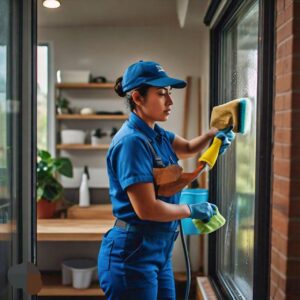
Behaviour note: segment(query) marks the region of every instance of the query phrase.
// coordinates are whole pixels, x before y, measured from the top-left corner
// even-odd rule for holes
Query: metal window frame
[[[259,0],[259,20],[258,73],[258,88],[257,95],[258,99],[257,114],[258,125],[257,134],[256,171],[256,181],[254,239],[254,263],[253,286],[253,299],[269,299],[270,281],[270,216],[272,161],[273,131],[273,97],[274,91],[273,87],[274,53],[274,37],[275,25],[274,21],[275,9],[274,1],[270,0]],[[224,6],[215,24],[212,25],[210,33],[211,42],[210,65],[210,110],[216,105],[219,93],[219,82],[220,42],[220,37],[221,29],[238,11],[246,2],[250,3],[253,1],[239,1],[230,1],[229,5]],[[223,299],[235,299],[234,286],[226,282],[216,267],[217,253],[217,248],[216,244],[217,240],[216,234],[209,235],[209,257],[208,268],[209,276],[216,291],[218,298]],[[215,199],[217,192],[217,167],[210,172],[209,188],[210,194],[210,199]]]

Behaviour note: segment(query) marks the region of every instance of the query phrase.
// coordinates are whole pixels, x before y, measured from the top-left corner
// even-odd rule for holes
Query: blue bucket
[[[198,203],[207,202],[208,200],[208,191],[209,190],[205,189],[195,188],[197,189],[186,189],[182,190],[180,200],[180,204],[194,204]],[[199,234],[199,232],[194,225],[191,218],[185,218],[181,220],[183,229],[183,233],[186,235],[195,235]]]

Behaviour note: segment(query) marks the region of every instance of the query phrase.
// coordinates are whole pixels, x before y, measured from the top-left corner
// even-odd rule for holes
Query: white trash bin
[[[87,258],[79,258],[77,259],[69,259],[62,262],[62,284],[67,285],[72,284],[73,288],[84,289],[88,288],[91,284],[91,282],[97,279],[97,264],[95,260]]]

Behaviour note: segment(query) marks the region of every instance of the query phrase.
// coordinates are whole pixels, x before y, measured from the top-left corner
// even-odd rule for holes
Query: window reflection
[[[221,91],[223,102],[238,98],[247,97],[251,99],[252,107],[251,130],[245,135],[238,135],[232,148],[226,153],[226,157],[221,157],[218,167],[218,197],[217,201],[223,214],[227,219],[226,225],[218,233],[218,268],[226,281],[234,292],[239,298],[252,299],[253,277],[254,223],[255,185],[256,135],[257,56],[258,48],[258,2],[239,15],[222,33]]]

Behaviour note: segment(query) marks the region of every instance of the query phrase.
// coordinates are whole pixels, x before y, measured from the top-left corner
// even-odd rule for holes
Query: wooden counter
[[[37,219],[37,240],[40,241],[98,241],[102,240],[103,235],[113,226],[115,220],[97,220],[93,219],[89,220],[87,219],[83,220],[75,219]]]

